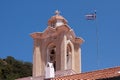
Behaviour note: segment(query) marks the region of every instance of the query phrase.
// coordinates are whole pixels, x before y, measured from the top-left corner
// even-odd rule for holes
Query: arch
[[[56,47],[54,43],[50,43],[47,48],[47,62],[53,63],[53,66],[56,71]]]
[[[73,50],[74,50],[72,42],[69,40],[68,39],[67,44],[66,57],[66,65],[67,69],[72,69],[72,67],[73,61],[72,63],[73,59],[72,61],[73,57]]]

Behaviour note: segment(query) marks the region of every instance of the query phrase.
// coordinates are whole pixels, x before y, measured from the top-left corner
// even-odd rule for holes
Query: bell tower
[[[51,17],[48,21],[48,26],[44,32],[36,32],[31,34],[31,38],[32,37],[34,41],[34,45],[33,60],[33,77],[42,76],[46,75],[45,74],[45,67],[48,62],[53,63],[53,64],[55,71],[69,70],[70,69],[76,72],[76,73],[80,73],[81,71],[81,49],[80,45],[83,43],[83,39],[75,36],[74,32],[68,25],[68,24],[67,20],[63,17],[61,16],[59,11],[56,11],[54,16]]]

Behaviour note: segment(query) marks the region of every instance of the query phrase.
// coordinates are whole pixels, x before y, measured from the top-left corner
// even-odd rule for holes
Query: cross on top
[[[57,15],[61,14],[60,13],[60,11],[56,10],[55,13]]]

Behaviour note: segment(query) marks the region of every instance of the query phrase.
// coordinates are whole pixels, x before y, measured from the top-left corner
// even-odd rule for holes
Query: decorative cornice
[[[75,36],[75,35],[73,31],[70,27],[67,26],[69,25],[62,25],[62,26],[54,28],[53,27],[49,27],[43,32],[35,32],[31,34],[31,36],[33,39],[37,39],[37,38],[41,39],[46,38],[53,36],[56,36],[62,32],[70,32],[74,38]]]

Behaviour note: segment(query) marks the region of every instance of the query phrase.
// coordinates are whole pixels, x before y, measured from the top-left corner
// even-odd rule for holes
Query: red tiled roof
[[[77,74],[60,77],[57,77],[50,80],[94,80],[98,79],[107,78],[113,77],[120,76],[120,67],[113,67],[115,68],[111,68],[100,70],[88,72]]]
[[[67,69],[69,70],[57,71],[55,73],[55,77],[60,77],[70,75],[76,74],[76,72],[71,69]]]
[[[115,67],[113,68],[109,68],[101,70],[99,70],[88,72],[83,73],[75,74],[75,72],[71,70],[59,71],[56,73],[56,77],[51,79],[46,79],[49,80],[94,80],[98,79],[98,80],[102,79],[106,79],[116,77],[120,77],[120,67]],[[17,79],[15,80],[45,80],[44,77],[45,76],[41,76],[37,77],[34,77],[36,78],[30,77],[29,77]]]

